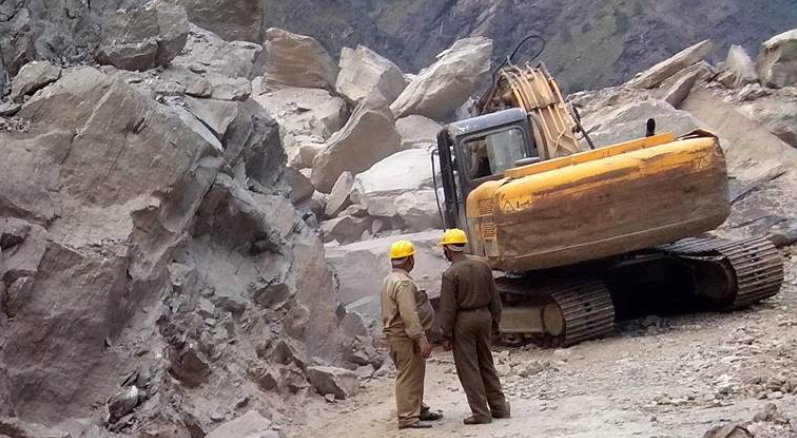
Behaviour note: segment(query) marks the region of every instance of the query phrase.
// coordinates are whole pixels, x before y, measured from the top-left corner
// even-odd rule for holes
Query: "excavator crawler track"
[[[502,324],[502,342],[507,345],[516,345],[529,339],[542,348],[570,346],[588,340],[602,337],[614,332],[615,313],[610,294],[606,287],[599,281],[594,280],[553,282],[545,284],[538,284],[520,279],[504,279],[497,282],[499,292],[505,297],[512,297],[506,300],[517,304],[505,306],[504,317]]]
[[[733,282],[728,285],[730,298],[721,308],[730,310],[744,308],[761,300],[775,295],[779,292],[784,278],[783,261],[778,251],[770,241],[763,237],[758,237],[737,241],[730,241],[718,239],[704,239],[696,238],[686,239],[660,248],[666,252],[676,256],[709,260],[725,264],[733,274]]]

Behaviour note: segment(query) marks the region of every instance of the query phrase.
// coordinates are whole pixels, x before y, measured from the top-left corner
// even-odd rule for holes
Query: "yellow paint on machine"
[[[701,138],[678,141],[643,149],[639,149],[582,162],[565,157],[564,160],[577,162],[568,166],[555,167],[554,171],[540,172],[529,169],[530,175],[505,184],[500,189],[499,199],[494,201],[502,212],[507,213],[521,211],[531,207],[535,198],[548,196],[557,192],[569,192],[573,195],[586,191],[599,192],[599,187],[611,180],[622,179],[633,180],[664,172],[673,168],[690,167],[694,173],[716,164],[718,158],[716,138]]]

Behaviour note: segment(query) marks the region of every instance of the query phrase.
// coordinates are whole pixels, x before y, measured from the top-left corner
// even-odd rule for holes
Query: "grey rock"
[[[286,171],[286,179],[291,188],[291,192],[290,199],[294,204],[298,204],[312,197],[315,189],[310,181],[303,173],[292,168],[288,168]]]
[[[355,105],[371,94],[379,93],[389,102],[394,101],[407,86],[409,82],[399,68],[389,60],[383,57],[364,46],[358,45],[356,49],[342,48],[339,65],[340,71],[337,78],[336,87],[337,92]]]
[[[333,59],[319,43],[314,38],[296,34],[277,28],[269,28],[266,32],[266,50],[268,54],[265,69],[264,81],[269,88],[279,88],[290,87],[334,89],[338,68]]]
[[[294,297],[294,291],[287,284],[281,283],[271,283],[262,288],[258,288],[253,291],[253,299],[256,304],[265,308],[279,309]]]
[[[757,62],[757,71],[763,83],[768,86],[774,88],[781,88],[797,84],[797,29],[795,29],[776,36],[764,42],[761,47]]]
[[[725,62],[725,69],[733,74],[734,78],[733,87],[739,88],[758,81],[758,77],[756,71],[756,66],[754,62],[747,53],[744,48],[738,45],[731,45],[728,52]]]
[[[357,394],[359,387],[357,380],[357,376],[353,371],[335,367],[316,366],[307,368],[307,375],[310,382],[318,393],[322,395],[333,394],[336,399],[342,400]]]
[[[227,132],[227,130],[238,115],[238,103],[212,99],[200,99],[189,97],[185,97],[186,107],[191,113],[211,130],[221,140]]]
[[[271,429],[272,422],[256,411],[250,410],[245,414],[233,420],[227,422],[219,426],[210,432],[206,438],[244,438],[249,437],[270,438],[279,438],[279,433]]]
[[[240,77],[236,78],[232,78],[215,76],[211,76],[209,79],[212,91],[212,97],[219,100],[242,101],[248,99],[252,92],[251,83],[245,78]]]
[[[704,40],[655,65],[627,83],[628,87],[640,89],[649,89],[657,86],[664,81],[682,70],[700,62],[708,56],[713,49],[713,43],[709,40]]]
[[[693,72],[683,77],[667,91],[663,99],[667,103],[677,108],[689,94],[700,76],[700,72]]]
[[[170,356],[170,372],[185,385],[188,387],[196,387],[206,382],[211,373],[210,362],[203,352],[199,351],[198,347],[193,344],[188,344],[181,348],[177,351],[173,351]]]
[[[397,119],[410,115],[421,115],[436,120],[444,120],[455,112],[477,89],[488,76],[493,46],[492,40],[482,37],[460,39],[441,56],[438,61],[419,74],[389,107]]]
[[[131,412],[138,406],[141,395],[139,389],[135,386],[129,386],[122,389],[111,398],[108,403],[108,408],[111,422],[115,422]]]
[[[11,99],[15,99],[27,95],[32,94],[49,84],[59,79],[61,74],[61,68],[53,65],[46,61],[38,61],[25,64],[14,79],[11,95]]]
[[[243,40],[258,43],[262,41],[262,21],[264,4],[256,0],[169,0],[185,8],[191,22],[216,34],[228,41]]]
[[[0,417],[0,436],[7,436],[10,438],[72,438],[70,434],[64,431],[47,428],[46,426],[36,423],[26,422],[18,418],[10,418]]]
[[[428,149],[437,145],[437,134],[442,130],[442,126],[433,120],[422,116],[412,115],[396,120],[396,129],[401,138],[401,148],[406,150],[415,148],[420,149]]]
[[[367,101],[363,101],[357,108],[343,129],[330,138],[327,147],[316,156],[313,162],[313,170],[311,180],[316,189],[323,193],[330,193],[336,181],[342,173],[348,171],[355,174],[365,171],[378,161],[400,150],[400,138],[395,130],[392,115],[384,109],[374,109],[370,108]]]
[[[255,95],[254,99],[292,135],[296,137],[303,135],[319,137],[323,140],[328,138],[343,127],[348,116],[348,111],[345,103],[341,98],[331,95],[328,91],[320,89],[290,88],[284,88],[277,90],[269,91],[259,95]],[[290,144],[285,147],[290,148]]]
[[[200,74],[210,73],[232,78],[241,77],[248,78],[252,75],[255,61],[264,48],[257,44],[236,41],[232,42],[225,41],[215,34],[192,24],[189,28],[189,34],[184,50],[173,60],[171,64],[183,67],[195,73]]]
[[[354,176],[349,172],[343,172],[338,178],[333,187],[326,204],[325,214],[327,217],[334,218],[344,210],[351,204],[350,195],[354,182]]]
[[[341,244],[347,244],[359,241],[364,232],[371,229],[371,225],[372,219],[368,217],[360,218],[344,215],[321,223],[321,229],[323,233],[323,239],[325,243],[336,241]]]

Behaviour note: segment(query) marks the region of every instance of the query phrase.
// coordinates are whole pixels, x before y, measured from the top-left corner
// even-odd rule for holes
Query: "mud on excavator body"
[[[703,131],[679,138],[670,133],[654,134],[649,123],[647,136],[594,150],[576,115],[572,116],[553,78],[542,65],[518,67],[508,63],[497,71],[491,88],[475,106],[475,117],[449,124],[437,137],[445,204],[441,208],[446,227],[460,227],[468,231],[471,253],[488,258],[495,269],[508,274],[498,282],[505,302],[505,316],[501,327],[504,334],[534,338],[553,345],[568,345],[610,333],[618,316],[634,316],[633,303],[646,303],[646,312],[657,312],[656,306],[692,310],[739,307],[778,293],[783,275],[782,261],[773,246],[762,238],[738,243],[699,238],[685,246],[671,243],[699,236],[720,226],[730,214],[728,180],[724,155],[716,137]],[[581,146],[577,136],[580,130],[590,147]],[[659,295],[640,298],[642,291]],[[700,247],[698,253],[683,250]]]

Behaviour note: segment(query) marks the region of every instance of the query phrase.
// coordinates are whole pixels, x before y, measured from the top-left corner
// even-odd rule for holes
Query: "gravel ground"
[[[520,349],[498,352],[495,356],[505,389],[513,409],[513,418],[481,426],[463,426],[462,421],[468,414],[467,405],[455,373],[450,354],[436,350],[428,366],[425,401],[446,413],[446,418],[433,429],[424,431],[398,431],[395,426],[392,375],[364,382],[364,390],[356,398],[332,404],[315,399],[308,404],[308,421],[294,430],[297,436],[322,438],[346,436],[350,438],[416,436],[427,438],[458,437],[579,437],[588,438],[659,437],[703,437],[712,427],[742,422],[753,437],[796,437],[789,423],[791,416],[797,417],[797,271],[797,247],[783,251],[786,262],[786,280],[780,294],[749,309],[725,314],[711,313],[665,318],[651,317],[624,323],[616,336],[561,350]],[[780,409],[777,413],[763,411],[770,402]]]

